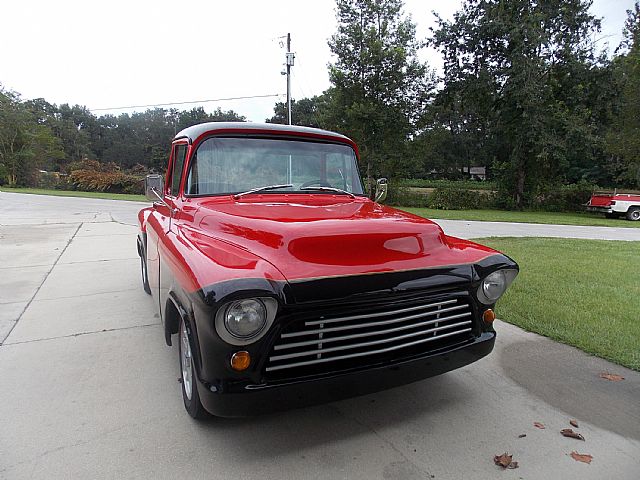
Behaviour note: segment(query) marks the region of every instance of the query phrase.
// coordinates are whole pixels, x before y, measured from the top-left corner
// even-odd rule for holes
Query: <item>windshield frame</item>
[[[295,135],[249,134],[226,134],[215,134],[204,136],[198,139],[197,143],[193,144],[190,153],[181,184],[181,193],[186,198],[224,197],[236,195],[247,191],[240,190],[231,192],[190,194],[186,192],[187,186],[187,181],[191,173],[194,161],[197,157],[198,150],[203,143],[212,138],[238,138],[257,139],[280,140],[330,145],[338,145],[347,147],[352,151],[354,160],[355,176],[363,193],[348,192],[355,197],[367,198],[359,168],[359,158],[357,150],[354,146],[346,142],[326,140]],[[268,190],[256,192],[259,195],[336,195],[344,196],[343,193],[310,189],[308,190]]]

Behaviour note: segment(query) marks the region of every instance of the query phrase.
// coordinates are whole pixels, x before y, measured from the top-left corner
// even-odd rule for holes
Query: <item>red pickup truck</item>
[[[621,193],[613,192],[595,192],[589,201],[586,206],[588,211],[604,213],[607,218],[617,218],[624,215],[627,220],[634,221],[640,220],[640,194]]]
[[[163,323],[166,343],[171,345],[173,333],[178,336],[182,394],[187,413],[198,419],[208,412],[220,416],[243,416],[364,394],[430,377],[474,362],[492,351],[496,336],[493,326],[495,304],[517,275],[519,266],[506,255],[473,242],[447,236],[437,224],[418,216],[381,205],[387,181],[379,181],[376,202],[365,196],[358,170],[358,150],[353,141],[339,134],[316,129],[268,124],[210,123],[192,126],[175,135],[165,181],[159,176],[147,177],[147,195],[155,204],[139,212],[138,252],[141,258],[143,287],[152,296]]]

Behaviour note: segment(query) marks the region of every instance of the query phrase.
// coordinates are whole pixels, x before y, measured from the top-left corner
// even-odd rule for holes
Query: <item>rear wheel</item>
[[[182,393],[184,405],[189,415],[196,419],[202,419],[209,416],[201,403],[198,391],[192,351],[189,340],[188,327],[182,318],[181,318],[179,332],[179,351],[181,375]]]
[[[640,207],[631,207],[627,212],[626,216],[627,220],[634,221],[639,221],[640,219]]]

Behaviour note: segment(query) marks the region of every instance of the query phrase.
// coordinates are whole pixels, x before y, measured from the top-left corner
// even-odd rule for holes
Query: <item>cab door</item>
[[[149,282],[153,296],[157,298],[159,311],[162,319],[168,289],[172,280],[166,266],[167,257],[170,253],[169,243],[173,242],[175,229],[172,225],[176,220],[180,207],[180,184],[189,145],[184,141],[173,144],[168,168],[163,196],[166,205],[160,202],[154,203],[154,213],[148,217],[152,232],[148,233],[147,259]]]

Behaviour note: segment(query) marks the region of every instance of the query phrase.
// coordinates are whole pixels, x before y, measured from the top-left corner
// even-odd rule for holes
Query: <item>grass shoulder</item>
[[[478,242],[504,252],[520,264],[521,273],[497,306],[498,317],[523,329],[540,334],[635,370],[640,370],[640,323],[637,316],[640,311],[640,284],[637,280],[640,269],[639,243],[635,242],[544,238],[485,238]]]
[[[130,194],[119,194],[100,192],[70,191],[60,190],[55,190],[31,188],[14,188],[0,187],[0,191],[11,193],[21,193],[43,195],[73,197],[90,198],[115,200],[136,201],[141,201],[146,202],[144,195]]]
[[[608,219],[601,215],[589,213],[566,213],[560,212],[526,211],[486,210],[442,210],[425,208],[395,207],[400,209],[426,218],[435,219],[506,222],[568,225],[640,228],[640,222],[634,222],[623,219]]]

